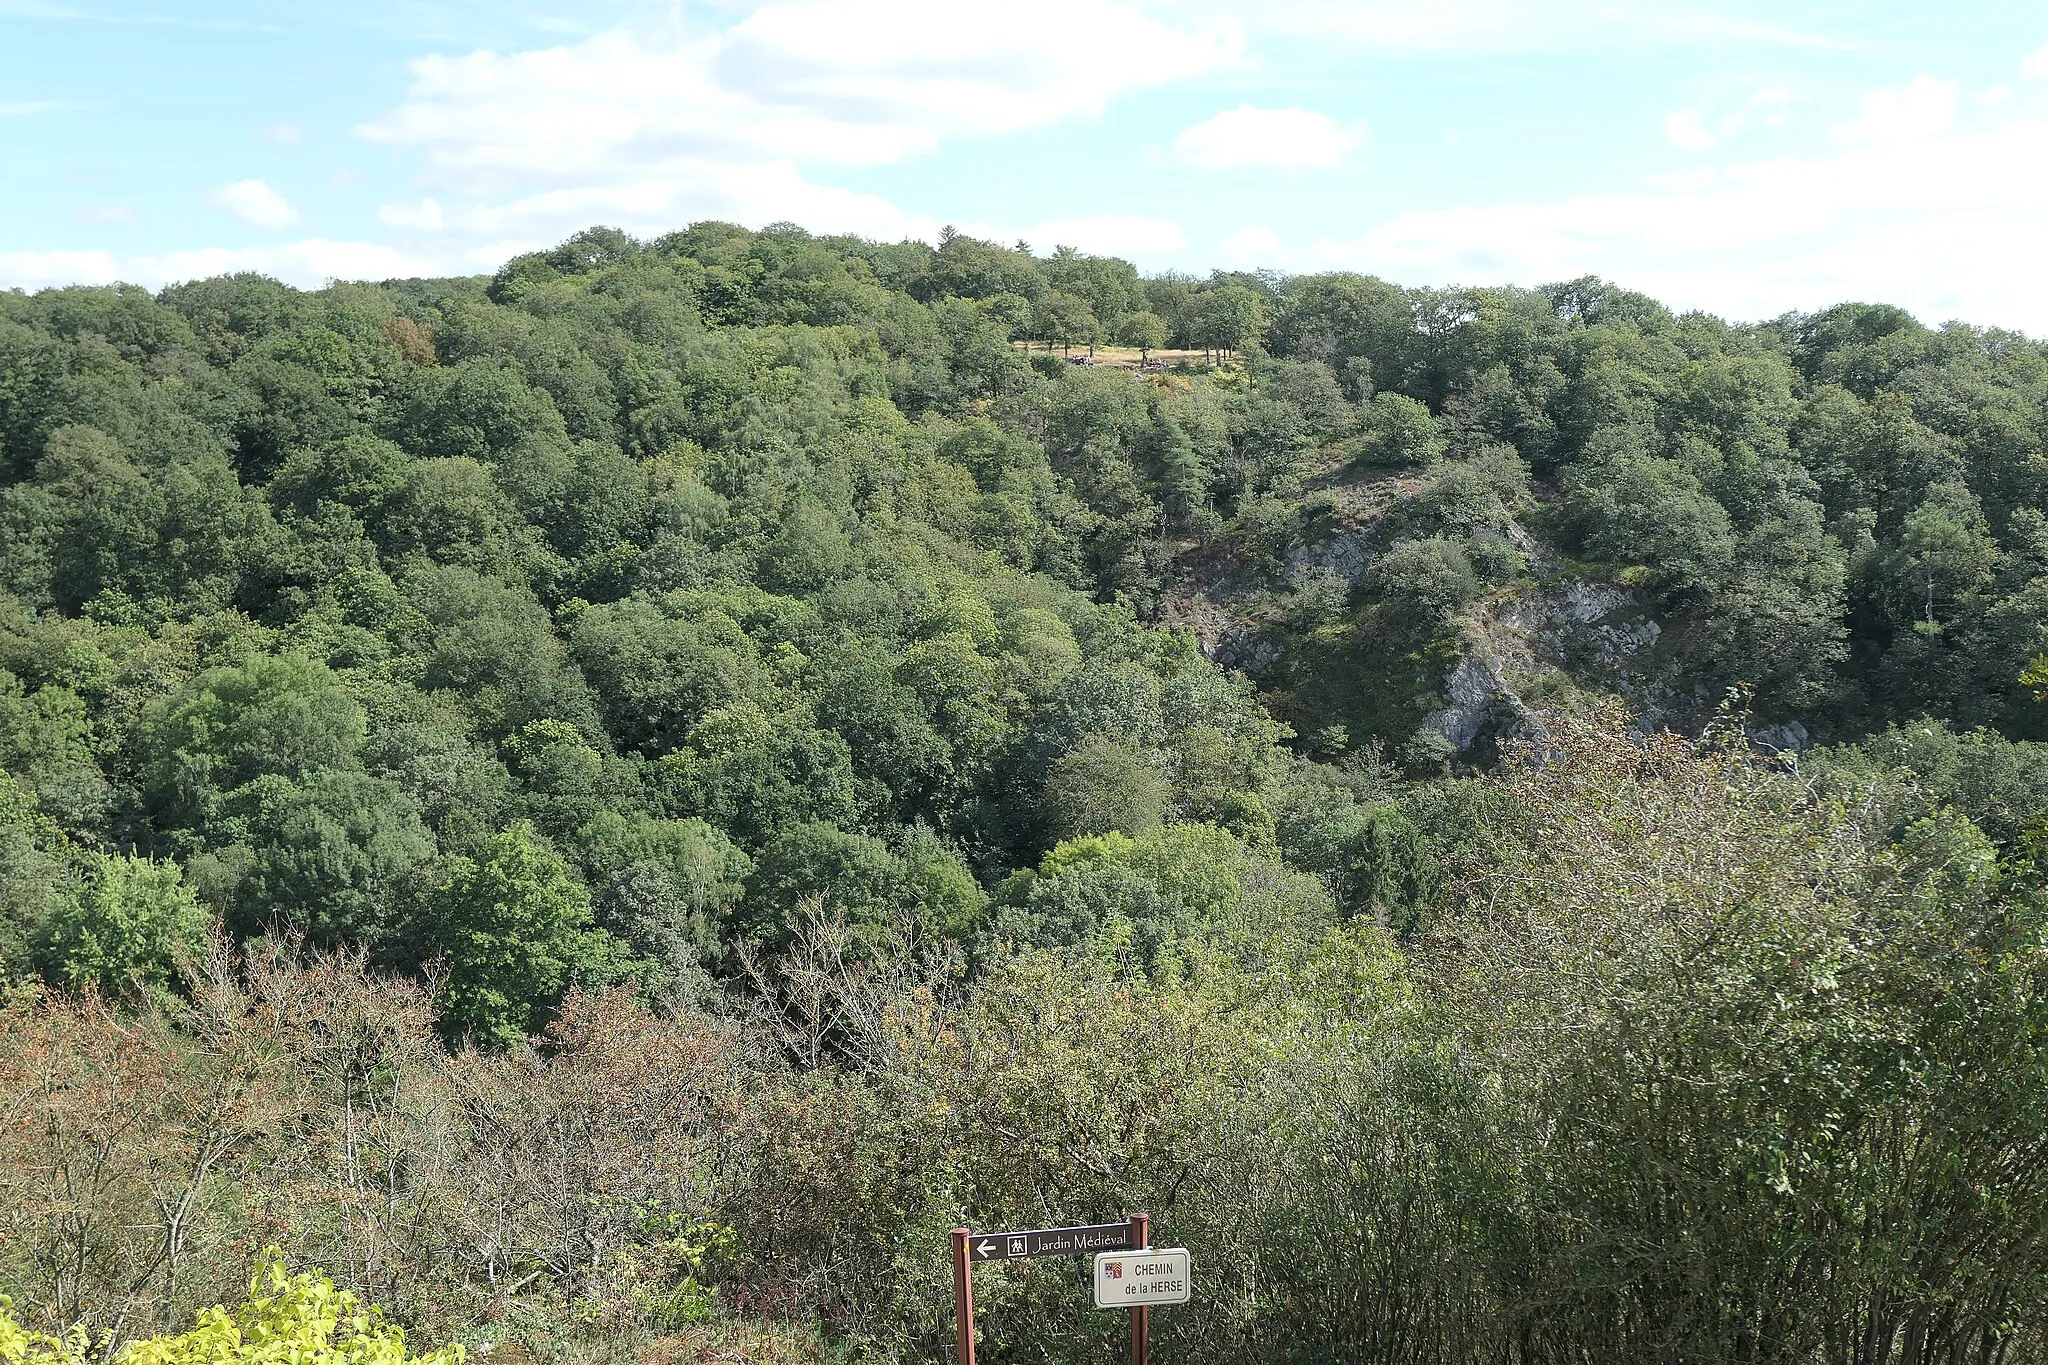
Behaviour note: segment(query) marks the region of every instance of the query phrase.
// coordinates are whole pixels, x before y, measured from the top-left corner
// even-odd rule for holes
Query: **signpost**
[[[1181,1248],[1153,1250],[1149,1246],[1149,1216],[1140,1212],[1121,1223],[1009,1232],[975,1233],[963,1227],[952,1230],[957,1365],[975,1365],[972,1268],[977,1262],[1036,1258],[1044,1256],[1094,1254],[1095,1303],[1098,1308],[1128,1309],[1131,1315],[1131,1359],[1134,1365],[1149,1365],[1149,1307],[1189,1302],[1191,1294],[1191,1269],[1188,1252]]]
[[[1133,1246],[1131,1224],[1127,1221],[1112,1224],[1026,1231],[976,1234],[969,1246],[969,1260],[976,1262],[991,1260],[1034,1258],[1055,1255],[1083,1254],[1108,1250],[1126,1250]]]
[[[1185,1247],[1135,1251],[1098,1252],[1094,1261],[1094,1295],[1097,1308],[1112,1309],[1186,1304],[1191,1296],[1190,1257]]]

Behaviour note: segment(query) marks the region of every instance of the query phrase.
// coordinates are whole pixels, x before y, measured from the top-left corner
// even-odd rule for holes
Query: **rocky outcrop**
[[[1333,572],[1349,587],[1356,587],[1364,578],[1374,556],[1372,537],[1363,531],[1343,531],[1326,540],[1296,548],[1287,555],[1283,573],[1286,585],[1297,588],[1312,574],[1321,571]]]
[[[1467,655],[1454,668],[1445,686],[1448,704],[1425,717],[1420,728],[1442,736],[1456,753],[1466,753],[1483,734],[1498,737],[1511,733],[1524,736],[1542,732],[1541,722],[1507,683],[1496,661]]]

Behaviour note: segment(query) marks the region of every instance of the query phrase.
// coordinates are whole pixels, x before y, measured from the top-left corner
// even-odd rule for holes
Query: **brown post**
[[[952,1233],[953,1276],[955,1301],[957,1365],[974,1365],[975,1357],[973,1311],[972,1272],[968,1252],[968,1244],[972,1235],[968,1228],[955,1228]]]
[[[1149,1309],[1145,1307],[1131,1308],[1131,1365],[1149,1365]],[[1149,1250],[1149,1218],[1147,1213],[1137,1213],[1130,1216],[1132,1250],[1137,1251]]]

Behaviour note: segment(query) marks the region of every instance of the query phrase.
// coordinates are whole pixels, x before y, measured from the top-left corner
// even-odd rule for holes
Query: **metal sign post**
[[[958,1365],[974,1365],[975,1357],[972,1281],[972,1268],[969,1256],[969,1243],[972,1233],[967,1228],[955,1228],[952,1233],[953,1272],[956,1318],[956,1356]]]
[[[1041,1256],[1096,1254],[1097,1262],[1106,1261],[1119,1252],[1150,1252],[1148,1214],[1137,1213],[1120,1223],[1010,1232],[976,1233],[964,1227],[952,1230],[952,1255],[956,1324],[956,1365],[975,1365],[973,1264],[980,1261],[1033,1259]],[[1187,1251],[1175,1248],[1154,1256],[1131,1258],[1134,1276],[1143,1277],[1118,1290],[1119,1303],[1104,1302],[1102,1284],[1097,1280],[1097,1307],[1119,1306],[1137,1294],[1162,1305],[1188,1302]],[[1131,1365],[1149,1365],[1149,1306],[1143,1303],[1131,1306]]]
[[[1131,1309],[1131,1365],[1149,1365],[1149,1307],[1140,1306]],[[1135,1213],[1129,1218],[1131,1248],[1137,1250],[1149,1249],[1149,1216],[1145,1213]]]

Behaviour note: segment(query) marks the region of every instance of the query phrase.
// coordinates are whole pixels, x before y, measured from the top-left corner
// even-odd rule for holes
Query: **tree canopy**
[[[588,1343],[721,1320],[732,1302],[809,1314],[842,1358],[932,1358],[941,1348],[926,1242],[960,1221],[1155,1209],[1238,1269],[1176,1341],[1190,1359],[1944,1361],[2036,1358],[2043,1343],[2040,865],[2048,835],[2048,346],[1860,303],[1738,326],[1589,278],[1530,288],[1408,289],[1357,274],[1144,276],[1125,260],[945,235],[932,245],[703,222],[647,242],[600,226],[482,276],[291,288],[260,276],[0,294],[0,1071],[27,1100],[0,1124],[0,1290],[31,1284],[74,1321],[177,1312],[269,1233],[436,1325],[538,1322]],[[1103,1342],[1049,1326],[1074,1286],[1022,1271],[990,1280],[988,1329],[1001,1359],[1088,1360]],[[77,1132],[133,1162],[61,1208],[38,1179]],[[1117,1074],[1100,1057],[1111,1028],[1158,1030],[1160,1065]],[[1331,1279],[1285,1271],[1279,1247],[1328,1249]],[[86,1081],[103,1054],[125,1116]]]

